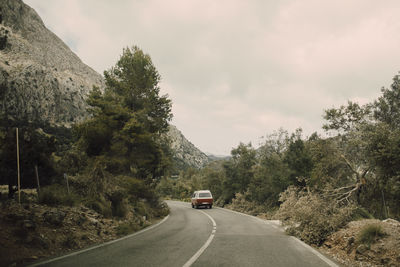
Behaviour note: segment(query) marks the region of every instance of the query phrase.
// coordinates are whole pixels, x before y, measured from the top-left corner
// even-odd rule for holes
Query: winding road
[[[181,267],[198,266],[324,266],[337,266],[335,263],[297,239],[285,234],[280,227],[272,222],[259,219],[255,217],[220,208],[193,210],[188,202],[167,201],[171,211],[170,215],[158,224],[124,238],[57,258],[37,263],[32,266],[120,266],[177,266]]]

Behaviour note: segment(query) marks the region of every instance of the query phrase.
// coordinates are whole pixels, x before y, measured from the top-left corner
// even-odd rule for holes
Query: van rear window
[[[209,193],[199,193],[199,197],[211,197],[211,194]]]

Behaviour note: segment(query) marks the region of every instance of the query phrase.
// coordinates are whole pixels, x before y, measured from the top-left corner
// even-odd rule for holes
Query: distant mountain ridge
[[[44,23],[34,9],[25,4],[20,0],[0,0],[0,115],[12,121],[22,120],[45,122],[54,125],[70,127],[73,123],[81,121],[88,117],[86,98],[93,86],[101,88],[105,86],[103,77],[80,60],[61,39],[45,27]],[[199,168],[208,162],[207,156],[188,141],[176,127],[171,125],[168,134],[172,141],[172,148],[175,160],[179,165]]]

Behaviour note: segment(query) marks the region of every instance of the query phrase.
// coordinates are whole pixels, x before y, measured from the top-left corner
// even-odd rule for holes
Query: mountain
[[[232,157],[229,155],[215,155],[210,153],[206,153],[206,154],[209,159],[209,161],[227,160],[228,160]]]
[[[73,53],[63,41],[45,27],[44,23],[35,11],[20,0],[0,0],[0,112],[10,119],[26,119],[30,121],[45,121],[57,125],[68,126],[74,122],[83,120],[87,115],[85,98],[93,86],[104,87],[103,77],[81,61],[77,55]]]
[[[173,152],[175,164],[178,169],[184,169],[188,167],[200,168],[207,164],[209,160],[206,154],[201,151],[190,142],[185,137],[174,125],[169,125],[169,130],[167,134],[171,141],[171,148]]]
[[[77,55],[73,53],[67,45],[53,33],[47,29],[38,14],[31,8],[20,0],[0,0],[0,115],[12,121],[27,120],[33,122],[45,122],[53,125],[70,127],[74,123],[84,120],[88,116],[86,98],[93,86],[104,88],[104,81],[102,76],[81,61]],[[169,136],[171,137],[175,163],[181,167],[201,167],[208,162],[207,156],[189,142],[175,126],[170,126]]]

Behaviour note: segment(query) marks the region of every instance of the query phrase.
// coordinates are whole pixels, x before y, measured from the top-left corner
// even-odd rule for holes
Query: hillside
[[[86,65],[54,34],[46,28],[42,20],[34,10],[19,0],[0,0],[1,11],[0,38],[2,40],[0,64],[0,86],[1,90],[0,101],[0,112],[10,119],[18,120],[23,118],[32,121],[46,121],[53,124],[69,126],[73,122],[80,121],[87,116],[85,98],[93,86],[103,87],[103,77]]]
[[[79,122],[88,117],[86,99],[93,86],[104,88],[104,81],[101,75],[82,62],[76,54],[72,52],[68,46],[45,26],[42,20],[34,10],[20,0],[0,0],[1,11],[0,16],[0,115],[12,121],[26,120],[32,122],[45,122],[54,125],[70,127],[74,122]],[[208,162],[207,156],[187,140],[184,136],[175,126],[171,126],[168,134],[172,140],[172,147],[177,168],[191,167],[198,168]]]
[[[206,154],[201,151],[190,142],[185,137],[174,125],[170,125],[169,129],[168,134],[171,140],[171,147],[173,151],[174,158],[175,164],[181,169],[185,169],[183,168],[188,167],[201,168],[210,161]]]

